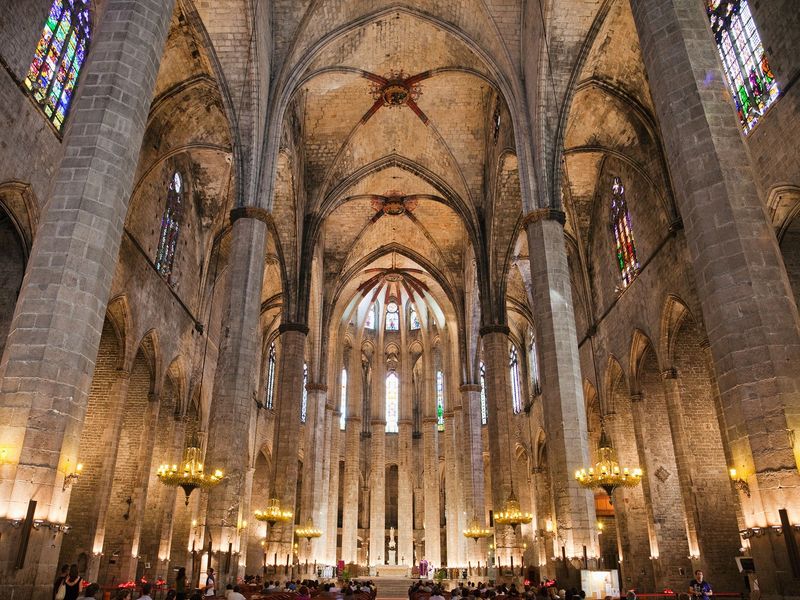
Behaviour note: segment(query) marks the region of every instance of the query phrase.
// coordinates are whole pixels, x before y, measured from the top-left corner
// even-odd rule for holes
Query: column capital
[[[291,331],[301,332],[304,335],[308,335],[309,331],[309,327],[307,325],[300,323],[283,323],[279,325],[278,330],[280,334]]]
[[[378,428],[382,425],[385,426],[387,422],[383,419],[372,419],[371,418],[370,423],[373,427]]]
[[[328,392],[328,386],[323,383],[310,382],[305,385],[307,391],[312,392]]]
[[[510,329],[507,325],[499,324],[491,324],[482,326],[479,330],[479,335],[482,337],[494,333],[500,333],[506,335],[510,335]]]
[[[678,373],[677,368],[671,367],[662,371],[661,376],[662,374],[662,379],[666,380],[671,379],[678,379]]]
[[[541,208],[539,209],[535,209],[524,216],[522,222],[522,226],[525,230],[531,224],[544,220],[551,220],[556,221],[563,226],[566,222],[566,214],[562,211],[550,208]]]
[[[474,392],[480,392],[482,388],[480,384],[463,384],[459,387],[459,391],[463,393]]]
[[[240,219],[244,218],[251,219],[255,219],[264,223],[270,226],[272,219],[271,214],[265,209],[253,206],[243,206],[241,207],[236,207],[230,211],[230,218],[231,224]]]
[[[438,423],[438,418],[435,416],[426,416],[422,418],[423,425],[424,424],[434,424]]]

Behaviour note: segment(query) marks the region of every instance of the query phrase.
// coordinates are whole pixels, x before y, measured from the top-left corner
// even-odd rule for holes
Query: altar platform
[[[380,577],[403,578],[408,578],[411,569],[409,566],[397,565],[379,565],[375,567],[376,575]]]

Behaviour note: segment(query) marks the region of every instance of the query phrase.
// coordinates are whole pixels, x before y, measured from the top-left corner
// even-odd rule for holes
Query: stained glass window
[[[306,423],[307,415],[307,404],[308,394],[307,390],[308,378],[308,367],[307,363],[304,363],[303,372],[303,386],[302,390],[301,411],[301,423]]]
[[[371,330],[375,330],[375,307],[371,306],[368,311],[365,322],[365,328]]]
[[[488,421],[488,409],[486,391],[486,374],[484,362],[480,362],[480,384],[481,388],[480,397],[481,425],[486,425]]]
[[[539,394],[541,391],[539,366],[537,346],[535,337],[531,332],[529,334],[528,357],[531,386],[531,390],[534,396]]]
[[[341,430],[345,430],[346,420],[347,394],[347,370],[342,368],[341,375],[341,389],[340,412],[341,412],[339,425]]]
[[[769,64],[749,7],[748,0],[707,0],[707,12],[742,127],[746,134],[779,96],[779,90]]]
[[[630,215],[625,198],[625,189],[619,177],[615,177],[612,186],[611,220],[614,237],[616,260],[621,273],[624,287],[629,285],[639,270],[639,264],[637,258],[633,232]]]
[[[416,310],[412,305],[410,310],[409,321],[411,330],[419,330],[421,326]]]
[[[386,422],[385,431],[391,433],[397,433],[399,429],[398,423],[399,413],[399,378],[395,372],[390,372],[386,379],[385,402],[385,410]]]
[[[436,374],[436,378],[437,416],[437,427],[438,431],[444,431],[444,401],[443,378],[443,374],[440,369]]]
[[[183,187],[181,175],[176,171],[171,178],[168,190],[165,209],[163,214],[158,248],[155,261],[156,269],[169,283],[173,283],[173,268],[183,210]]]
[[[386,314],[385,331],[399,331],[399,309],[397,303],[392,301],[387,304],[386,310]]]
[[[47,18],[24,84],[56,129],[60,131],[67,116],[81,68],[85,58],[90,38],[89,0],[54,0]]]
[[[272,410],[274,406],[274,392],[275,380],[276,358],[276,347],[274,341],[270,346],[268,355],[267,376],[265,384],[266,395],[265,400],[265,407]]]
[[[512,407],[514,414],[520,413],[522,409],[520,378],[518,353],[516,347],[512,346],[510,351],[509,364],[511,381],[512,403]]]

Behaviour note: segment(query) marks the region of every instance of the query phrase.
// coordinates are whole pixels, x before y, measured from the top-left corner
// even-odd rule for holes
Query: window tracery
[[[621,275],[624,288],[629,285],[638,272],[639,268],[631,220],[625,197],[625,188],[619,177],[614,177],[612,186],[611,219],[614,238],[616,259]]]
[[[521,390],[520,383],[519,362],[518,353],[516,347],[512,345],[509,356],[509,364],[511,381],[512,401],[513,414],[518,414],[522,411]]]
[[[266,396],[265,397],[265,407],[268,409],[273,409],[274,405],[274,391],[275,381],[276,359],[276,347],[274,341],[269,348],[268,356],[267,375],[265,385]]]
[[[90,20],[88,0],[54,0],[47,18],[24,84],[55,128],[60,131],[67,116],[78,79],[88,48],[90,37]]]
[[[390,301],[386,307],[385,331],[399,331],[399,308],[396,302]]]
[[[413,304],[410,310],[409,318],[410,330],[419,330],[421,326],[418,316],[417,312]]]
[[[488,411],[486,391],[486,373],[484,364],[481,360],[480,367],[480,387],[481,385],[480,399],[481,424],[486,425],[488,421]]]
[[[340,413],[341,411],[339,426],[341,430],[345,430],[346,422],[347,398],[347,370],[343,368],[341,372],[341,386]]]
[[[167,193],[166,205],[162,218],[161,228],[155,262],[156,271],[171,284],[174,283],[173,276],[173,269],[183,210],[183,182],[180,173],[176,171],[171,178]]]
[[[399,417],[399,378],[395,372],[391,372],[386,376],[385,401],[385,416],[386,420],[385,431],[388,433],[397,433],[399,429],[398,421]]]
[[[308,364],[304,362],[303,371],[303,384],[301,406],[301,423],[306,423],[307,417],[307,404],[308,394],[307,390],[308,378]]]
[[[444,431],[445,427],[444,418],[444,398],[443,375],[443,371],[438,370],[436,374],[436,388],[437,406],[436,410],[437,418],[437,431]]]

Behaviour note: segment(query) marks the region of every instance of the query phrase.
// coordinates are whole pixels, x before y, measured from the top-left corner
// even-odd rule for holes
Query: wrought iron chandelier
[[[309,541],[313,538],[318,538],[322,536],[322,531],[314,526],[313,519],[309,518],[304,526],[295,530],[295,534],[296,534],[298,538],[304,538]]]
[[[620,467],[616,457],[616,453],[604,429],[601,429],[601,434],[598,452],[598,461],[592,468],[576,470],[575,477],[581,486],[590,489],[602,488],[607,494],[613,504],[613,491],[618,487],[635,487],[641,482],[642,470],[638,468]]]
[[[482,527],[477,518],[473,518],[470,522],[469,527],[463,531],[463,535],[467,538],[473,539],[477,543],[479,539],[492,537],[493,533],[492,529]]]
[[[519,503],[513,491],[513,480],[512,482],[512,489],[507,499],[504,504],[502,511],[494,515],[494,522],[503,525],[508,525],[516,530],[517,526],[521,524],[529,524],[532,520],[532,514],[528,512],[523,512]]]
[[[164,485],[175,487],[181,487],[185,494],[185,504],[189,505],[189,497],[196,488],[209,488],[217,484],[223,477],[223,472],[217,468],[212,474],[206,474],[202,460],[202,451],[197,440],[194,436],[185,450],[181,464],[163,464],[158,467],[157,476]]]
[[[294,515],[292,511],[287,509],[282,508],[279,498],[271,498],[268,503],[268,506],[263,510],[256,510],[254,513],[256,519],[260,521],[265,522],[272,526],[278,523],[283,523],[290,522]]]

